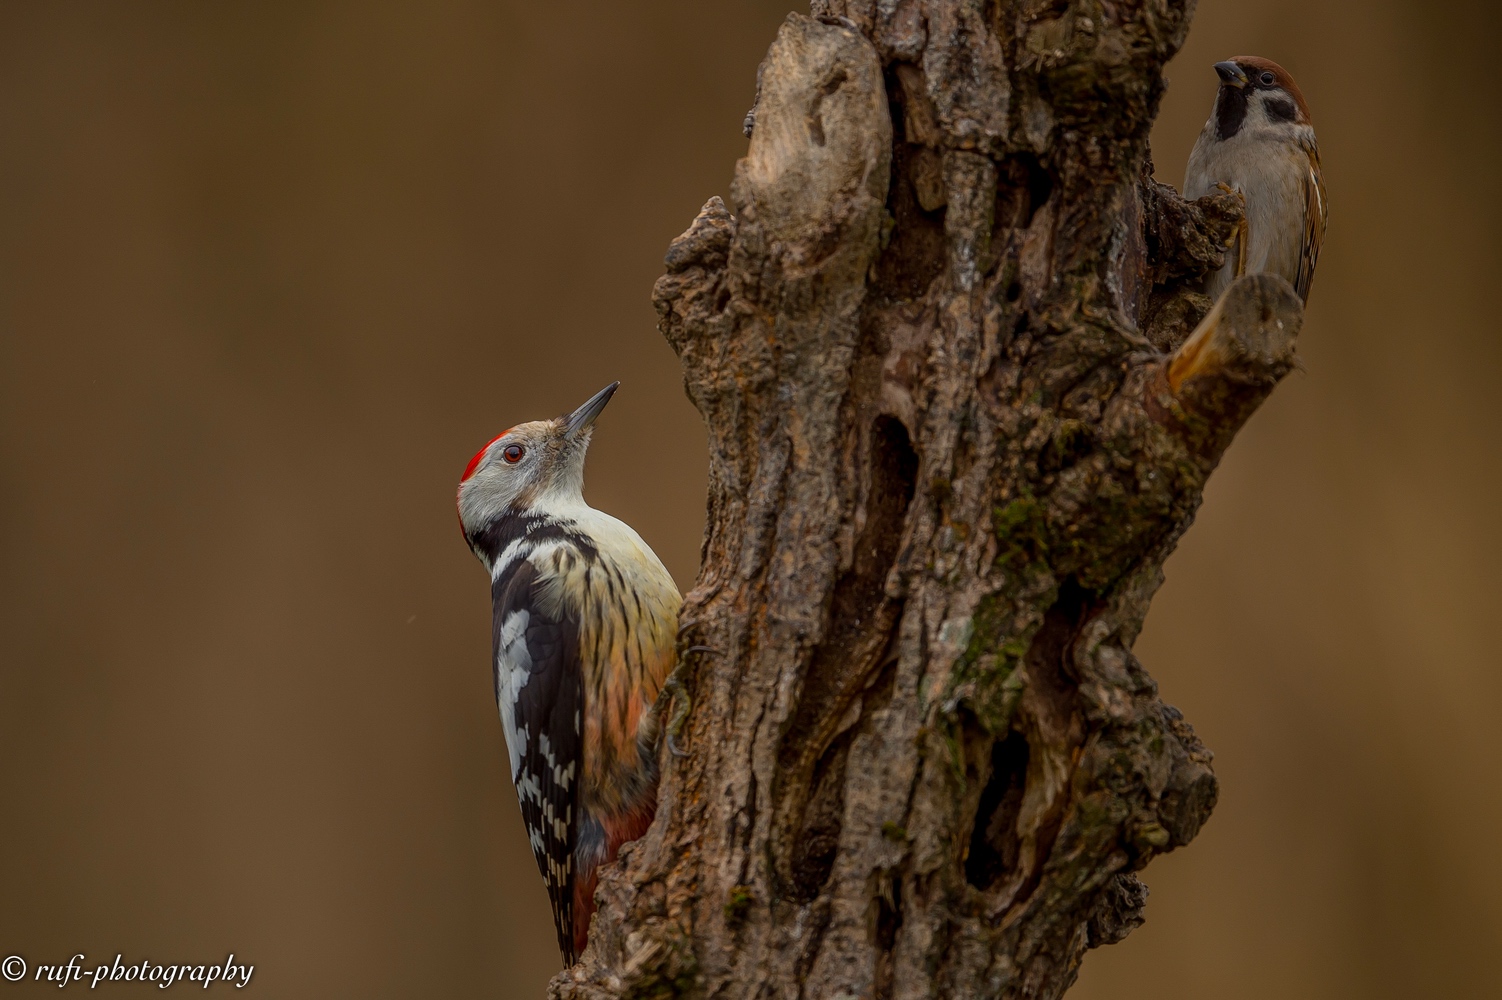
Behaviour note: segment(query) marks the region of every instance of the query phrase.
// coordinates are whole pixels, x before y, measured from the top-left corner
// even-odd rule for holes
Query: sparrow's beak
[[[610,400],[620,384],[617,380],[598,392],[564,419],[564,434],[568,439],[576,438],[591,426]]]
[[[1224,85],[1240,89],[1245,87],[1249,81],[1245,72],[1236,62],[1225,61],[1214,64],[1214,68]]]

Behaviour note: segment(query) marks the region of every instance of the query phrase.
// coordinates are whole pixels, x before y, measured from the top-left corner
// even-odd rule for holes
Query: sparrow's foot
[[[1243,276],[1246,269],[1247,247],[1249,235],[1246,214],[1246,202],[1244,194],[1240,191],[1221,181],[1217,186],[1220,190],[1237,198],[1242,208],[1242,216],[1237,226],[1233,242],[1237,255],[1235,270],[1235,277]]]
[[[1243,194],[1239,190],[1224,182],[1218,182],[1216,186],[1220,190],[1225,193],[1236,197],[1245,207],[1245,199]]]

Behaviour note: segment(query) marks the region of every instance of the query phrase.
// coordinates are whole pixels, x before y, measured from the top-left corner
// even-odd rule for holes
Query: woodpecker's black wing
[[[579,653],[579,622],[563,607],[545,611],[538,591],[542,582],[538,569],[528,558],[517,558],[499,572],[492,584],[495,689],[512,765],[512,774],[529,840],[549,893],[560,948],[568,965],[577,961],[574,936],[574,851],[578,828],[578,789],[582,771],[582,715],[583,689]]]

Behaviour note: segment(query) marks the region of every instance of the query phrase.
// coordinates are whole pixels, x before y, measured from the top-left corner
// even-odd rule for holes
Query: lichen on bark
[[[1209,753],[1131,652],[1167,556],[1194,516],[1206,480],[1238,428],[1290,367],[1302,307],[1279,278],[1246,277],[1213,309],[1194,287],[1219,262],[1239,211],[1225,196],[1189,203],[1152,179],[1146,137],[1163,88],[1161,69],[1188,32],[1188,0],[828,0],[786,20],[761,69],[748,154],[735,168],[730,208],[714,198],[670,248],[653,298],[709,437],[708,513],[701,571],[682,612],[692,705],[682,758],[665,757],[658,820],[602,879],[589,950],[549,988],[555,998],[696,997],[1057,997],[1070,985],[1086,949],[1119,940],[1141,921],[1146,890],[1135,874],[1156,855],[1190,842],[1217,798]]]

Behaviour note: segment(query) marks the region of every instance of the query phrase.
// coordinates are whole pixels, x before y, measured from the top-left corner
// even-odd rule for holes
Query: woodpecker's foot
[[[666,742],[669,752],[676,757],[686,757],[689,753],[680,747],[678,740],[692,708],[692,701],[685,684],[687,655],[694,653],[707,653],[721,655],[716,649],[704,646],[691,646],[685,650],[683,658],[670,674],[664,683],[659,699],[668,698],[661,704],[673,703],[674,711],[666,727]]]
[[[662,692],[674,704],[674,711],[666,727],[665,741],[670,754],[675,757],[686,757],[688,753],[679,746],[677,738],[681,732],[691,708],[691,699],[683,680],[683,668],[679,665],[666,679]]]

